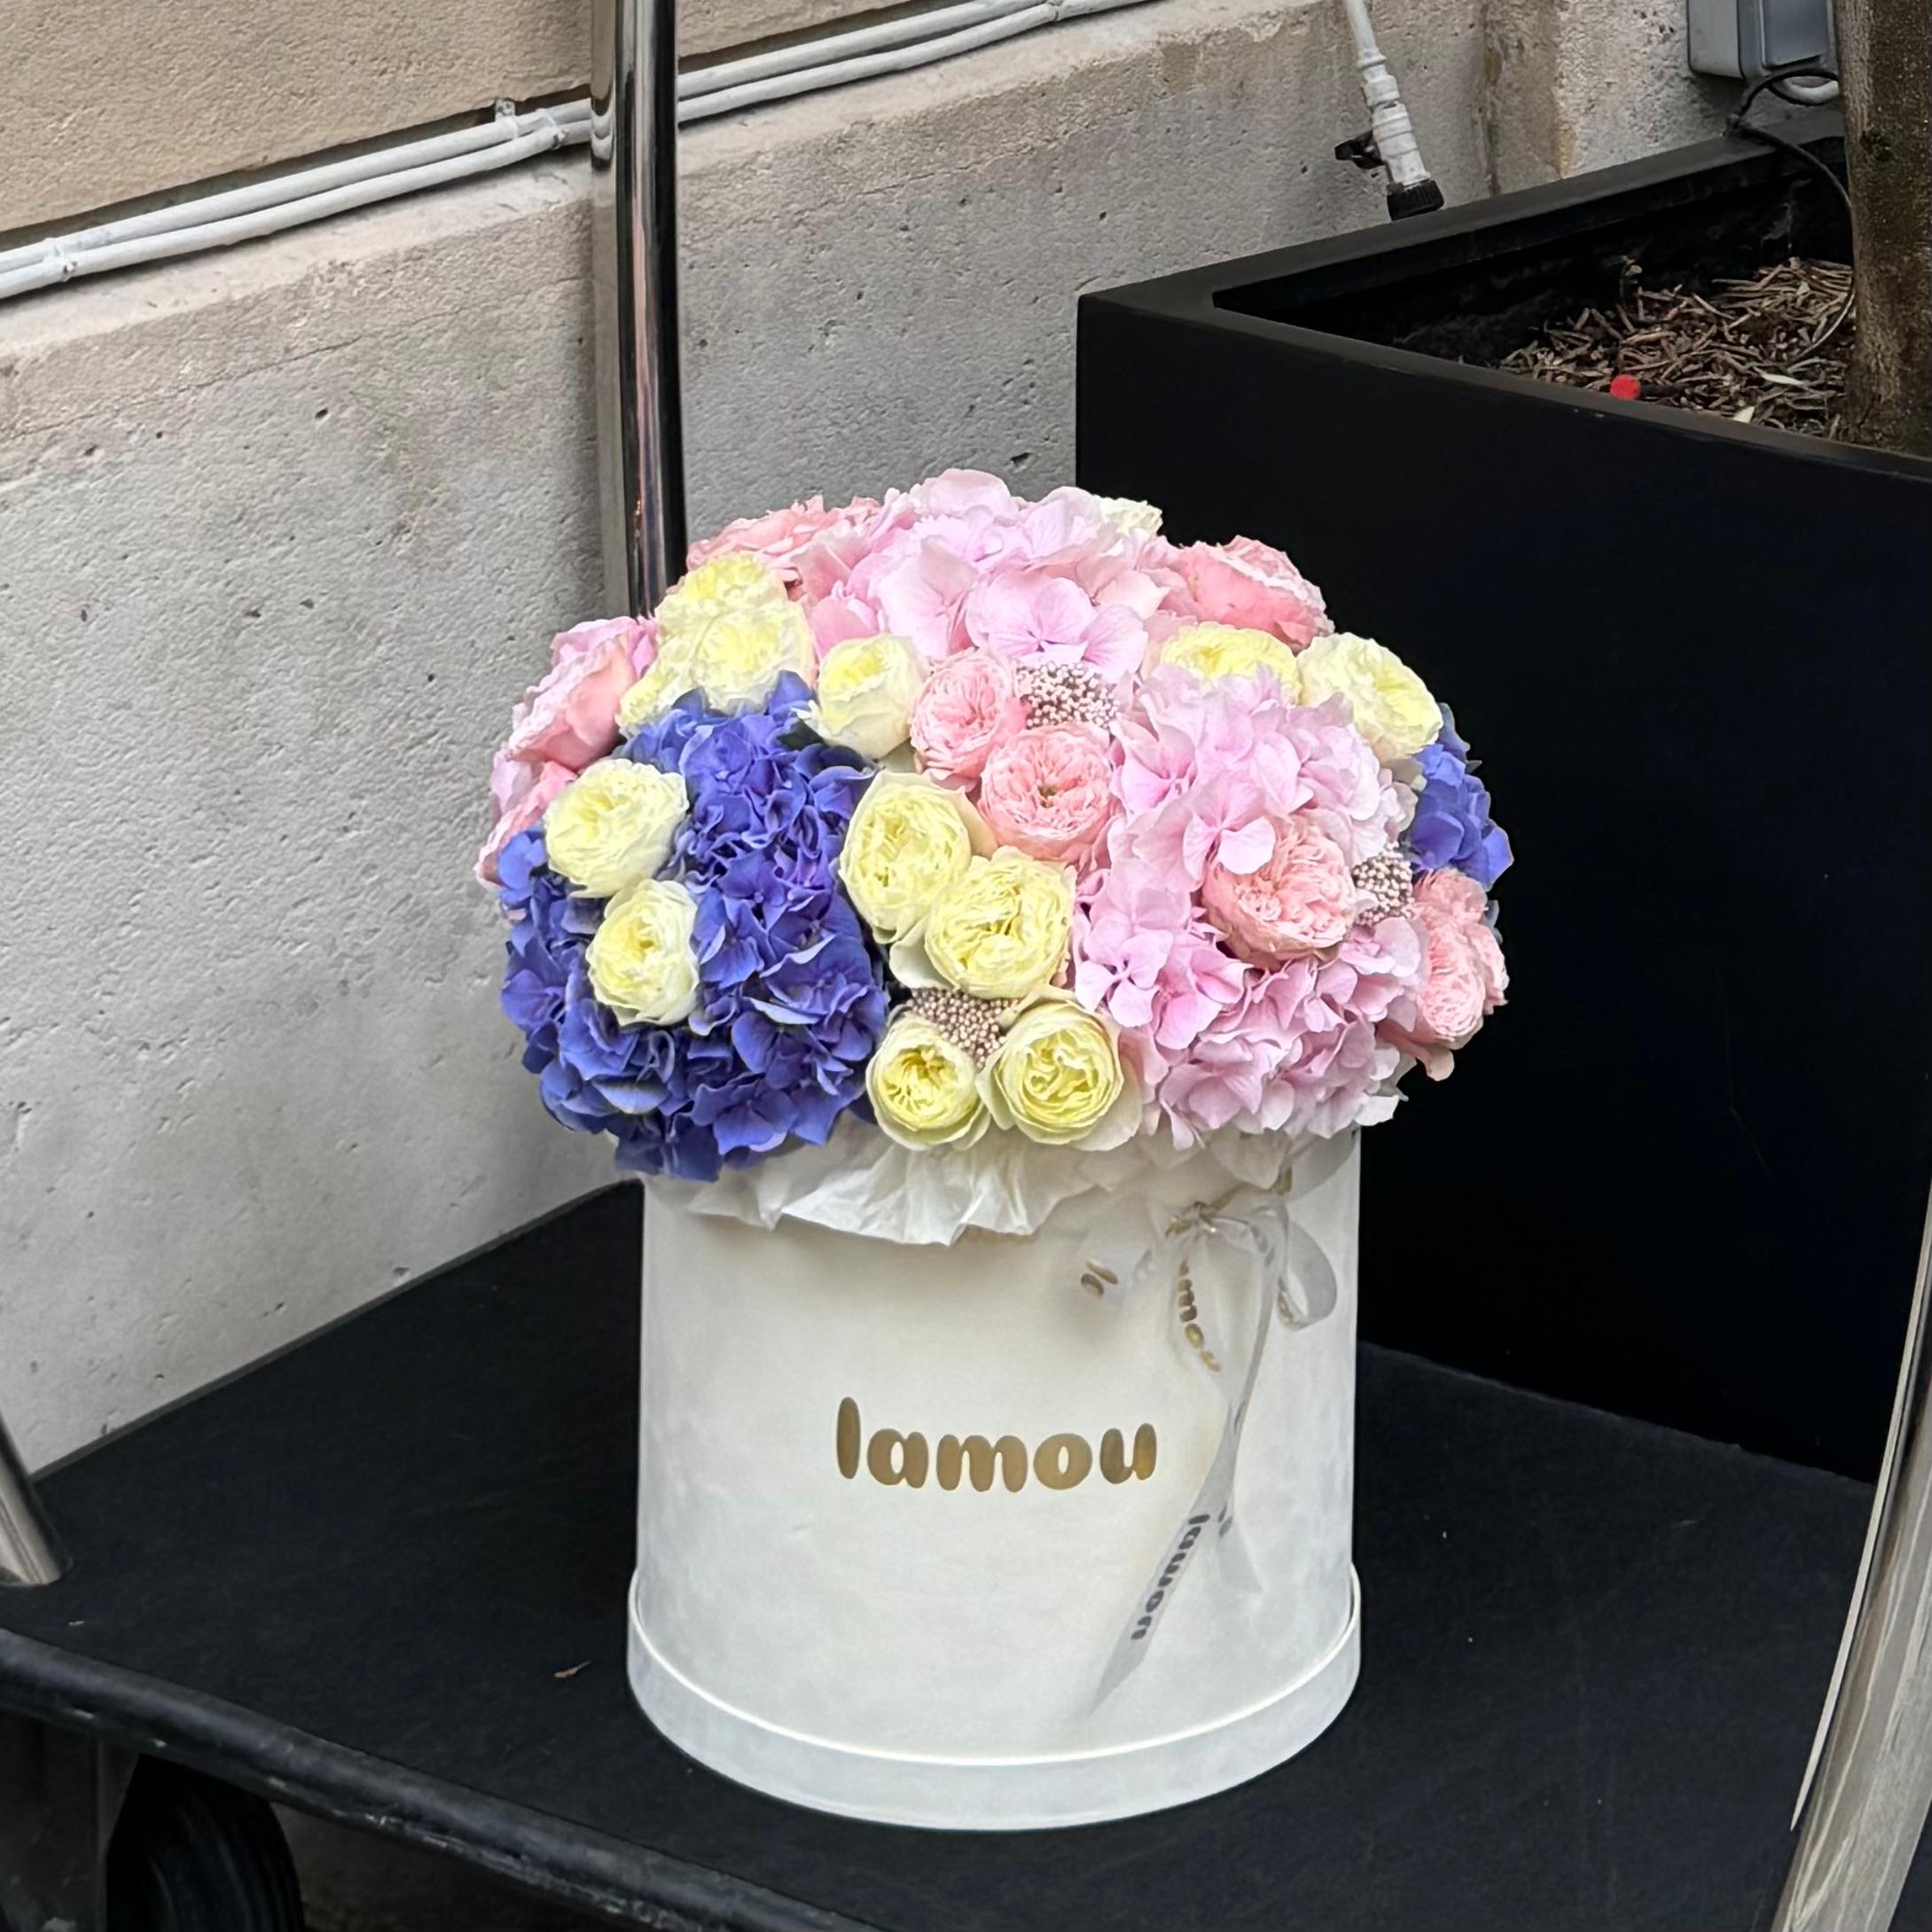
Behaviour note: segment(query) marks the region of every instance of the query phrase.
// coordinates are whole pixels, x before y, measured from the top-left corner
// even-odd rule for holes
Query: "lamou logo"
[[[1020,1491],[1030,1473],[1040,1484],[1053,1490],[1071,1490],[1085,1480],[1097,1464],[1102,1476],[1111,1484],[1151,1478],[1156,1466],[1157,1444],[1154,1427],[1144,1423],[1136,1430],[1130,1453],[1119,1429],[1106,1431],[1097,1453],[1083,1436],[1064,1433],[1049,1435],[1029,1456],[1025,1443],[1014,1435],[942,1435],[934,1452],[922,1433],[880,1429],[865,1437],[857,1403],[849,1396],[839,1403],[834,1447],[840,1474],[849,1480],[856,1479],[862,1466],[880,1484],[923,1488],[931,1474],[942,1490],[956,1490],[964,1475],[977,1491],[989,1490],[997,1473],[1007,1491]]]

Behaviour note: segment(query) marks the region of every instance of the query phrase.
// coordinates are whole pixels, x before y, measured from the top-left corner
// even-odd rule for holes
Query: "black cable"
[[[1725,133],[1789,153],[1827,181],[1850,216],[1851,206],[1848,191],[1835,172],[1807,147],[1747,120],[1750,108],[1765,90],[1778,88],[1779,82],[1795,78],[1818,79],[1839,82],[1840,77],[1834,70],[1813,61],[1785,63],[1768,69],[1748,85],[1736,107],[1725,121]]]

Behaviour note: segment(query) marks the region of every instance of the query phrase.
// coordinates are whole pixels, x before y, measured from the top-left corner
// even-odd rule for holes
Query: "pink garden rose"
[[[1011,664],[989,653],[972,651],[944,659],[935,667],[923,685],[911,712],[910,736],[922,770],[943,784],[963,785],[979,777],[994,748],[1026,728],[1027,711]]]
[[[1209,920],[1225,935],[1237,955],[1267,966],[1337,946],[1355,923],[1359,901],[1344,850],[1303,812],[1276,820],[1263,819],[1222,841],[1204,875],[1201,898]]]
[[[1486,895],[1474,880],[1450,868],[1420,878],[1409,917],[1423,936],[1427,975],[1417,994],[1414,1020],[1406,1028],[1385,1029],[1391,1040],[1422,1061],[1431,1079],[1444,1078],[1452,1068],[1454,1051],[1465,1045],[1490,1012],[1502,1003],[1508,978],[1499,944],[1485,919]]]
[[[691,544],[687,555],[687,571],[727,554],[751,554],[773,566],[790,586],[798,584],[805,575],[803,556],[817,545],[834,550],[841,539],[847,539],[852,553],[844,560],[847,571],[863,551],[863,542],[854,542],[880,509],[878,503],[864,498],[827,512],[822,496],[817,496],[759,517],[735,520],[713,538]]]
[[[981,815],[1000,841],[1040,860],[1083,867],[1092,860],[1115,806],[1110,789],[1111,762],[1099,733],[1082,725],[1055,725],[1025,729],[997,747],[986,762],[976,801]]]
[[[1201,617],[1233,627],[1267,631],[1299,649],[1332,629],[1321,595],[1282,552],[1253,538],[1240,537],[1224,545],[1197,544],[1173,552],[1170,559],[1184,579]]]
[[[637,677],[625,637],[613,635],[599,645],[561,658],[518,708],[501,756],[535,765],[555,762],[577,771],[614,747],[618,736],[616,719],[619,704]]]
[[[619,704],[638,675],[655,660],[656,629],[653,622],[624,617],[587,622],[553,637],[551,669],[515,707],[509,736],[495,755],[490,782],[493,812],[491,830],[477,862],[477,877],[486,884],[496,884],[496,856],[511,838],[537,822],[551,799],[583,769],[614,748],[618,739],[616,716]]]
[[[480,853],[474,872],[479,882],[494,888],[498,882],[497,860],[510,840],[540,822],[550,803],[577,775],[577,770],[560,763],[533,764],[512,759],[499,750],[493,766],[490,786],[494,815],[492,828]]]

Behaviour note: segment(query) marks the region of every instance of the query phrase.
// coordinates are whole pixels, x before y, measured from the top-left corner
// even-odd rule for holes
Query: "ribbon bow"
[[[1163,1613],[1201,1545],[1212,1535],[1238,1587],[1260,1587],[1233,1514],[1232,1496],[1245,1420],[1270,1338],[1276,1323],[1293,1331],[1310,1327],[1334,1311],[1340,1295],[1334,1269],[1320,1244],[1292,1218],[1287,1197],[1295,1170],[1291,1168],[1277,1189],[1238,1188],[1214,1203],[1196,1203],[1172,1218],[1152,1247],[1112,1255],[1104,1252],[1090,1260],[1082,1279],[1088,1290],[1115,1306],[1163,1279],[1172,1282],[1186,1339],[1201,1371],[1217,1380],[1225,1410],[1217,1449],[1193,1500],[1169,1537],[1112,1651],[1093,1699],[1098,1708],[1146,1656]],[[1257,1315],[1244,1363],[1224,1364],[1210,1347],[1195,1303],[1194,1256],[1208,1244],[1223,1244],[1244,1258],[1244,1279],[1253,1288]]]

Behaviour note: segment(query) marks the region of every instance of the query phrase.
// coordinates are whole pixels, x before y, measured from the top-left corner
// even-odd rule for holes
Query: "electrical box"
[[[1834,65],[1830,0],[1686,0],[1689,65],[1694,73],[1754,80],[1776,66],[1805,60]]]

